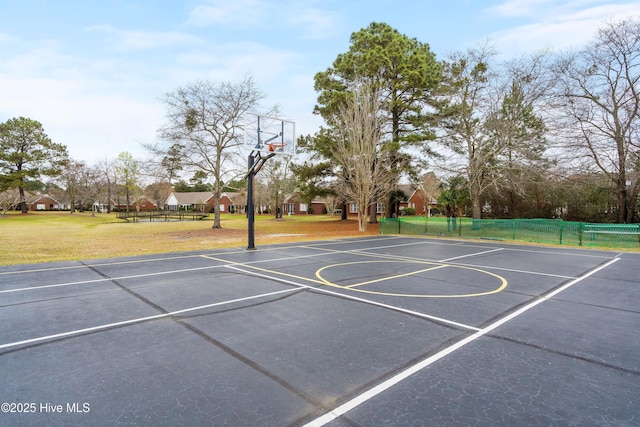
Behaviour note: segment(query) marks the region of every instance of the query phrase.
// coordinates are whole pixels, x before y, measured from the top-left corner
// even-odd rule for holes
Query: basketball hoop
[[[274,154],[288,157],[294,156],[296,151],[295,128],[295,122],[279,118],[261,115],[256,113],[246,112],[245,116],[244,135],[245,139],[244,144],[244,148],[250,152],[262,152],[268,154]]]
[[[277,156],[289,157],[296,155],[295,122],[279,118],[266,116],[246,111],[244,129],[244,148],[249,152],[247,173],[245,177],[247,181],[247,203],[248,243],[247,250],[255,250],[255,240],[253,188],[254,177],[268,159]]]
[[[286,145],[285,143],[270,143],[268,146],[268,151],[270,152],[283,151],[283,150]]]

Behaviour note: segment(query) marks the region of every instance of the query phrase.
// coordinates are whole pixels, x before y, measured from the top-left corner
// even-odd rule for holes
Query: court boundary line
[[[459,349],[496,329],[540,304],[549,300],[555,296],[585,279],[617,262],[620,258],[616,256],[603,264],[584,273],[575,279],[556,289],[536,299],[530,303],[490,324],[473,334],[457,342],[435,354],[428,357],[399,373],[342,404],[323,415],[314,419],[303,426],[308,427],[321,427],[338,418],[416,373],[422,370]]]

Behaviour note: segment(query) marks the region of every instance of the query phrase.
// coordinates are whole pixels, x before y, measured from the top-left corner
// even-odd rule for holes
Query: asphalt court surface
[[[393,236],[371,236],[363,238],[258,247],[254,252],[242,248],[167,255],[0,267],[0,425],[154,425],[310,426],[459,425],[640,425],[640,254]]]

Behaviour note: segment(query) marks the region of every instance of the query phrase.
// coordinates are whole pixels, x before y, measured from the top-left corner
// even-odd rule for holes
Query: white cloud
[[[337,13],[314,7],[304,7],[300,8],[295,8],[288,14],[288,22],[293,25],[302,29],[304,33],[303,38],[312,39],[322,39],[335,35],[338,29],[338,25],[342,19]]]
[[[122,30],[110,26],[100,25],[87,28],[92,31],[97,31],[112,37],[115,41],[114,48],[121,51],[142,50],[154,49],[160,47],[188,45],[193,45],[201,43],[198,37],[186,33],[174,31],[158,32],[135,30]]]
[[[0,43],[5,43],[12,42],[16,40],[15,37],[12,36],[8,34],[2,33],[0,33]]]
[[[112,92],[96,91],[89,81],[82,81],[48,78],[18,78],[14,76],[0,75],[0,92],[4,94],[0,101],[0,115],[8,118],[22,116],[34,119],[42,123],[46,133],[56,142],[68,145],[71,157],[88,161],[102,157],[113,157],[123,150],[141,154],[140,142],[152,142],[163,116],[162,107],[156,100],[145,100],[138,96]]]
[[[512,17],[533,16],[537,14],[540,8],[544,7],[557,5],[558,1],[556,0],[508,0],[491,7],[486,10],[486,14],[490,16]]]
[[[191,11],[187,19],[187,25],[197,27],[204,27],[212,25],[238,26],[247,27],[257,27],[264,28],[273,24],[269,22],[269,18],[272,14],[272,4],[261,0],[236,0],[232,1],[224,0],[213,0],[205,4],[195,6]]]
[[[522,13],[518,16],[528,16],[530,22],[501,31],[494,32],[488,36],[496,45],[501,54],[508,56],[524,52],[529,52],[548,47],[558,50],[569,48],[578,48],[592,40],[597,29],[610,20],[618,20],[638,15],[640,8],[640,2],[614,4],[610,2],[595,1],[591,0],[581,1],[530,0],[509,0],[485,11],[499,11],[506,16],[514,16],[518,10]]]
[[[235,81],[240,79],[246,74],[253,76],[258,83],[280,79],[297,68],[296,64],[300,60],[299,55],[288,50],[275,48],[252,42],[243,42],[239,43],[213,44],[194,52],[181,53],[178,57],[178,67],[173,72],[181,70],[188,74],[190,70],[197,69],[201,78],[205,72],[208,78],[215,80]]]
[[[313,6],[312,2],[284,1],[246,0],[212,0],[204,4],[195,6],[191,11],[186,21],[187,26],[199,28],[213,26],[218,26],[238,28],[249,30],[269,31],[275,33],[293,29],[300,31],[303,39],[321,39],[335,34],[336,25],[341,21],[341,17],[334,11]]]

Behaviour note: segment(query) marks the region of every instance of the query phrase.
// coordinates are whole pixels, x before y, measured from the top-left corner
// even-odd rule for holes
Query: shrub
[[[402,215],[405,216],[411,216],[416,214],[416,210],[415,208],[405,207],[402,211]]]

